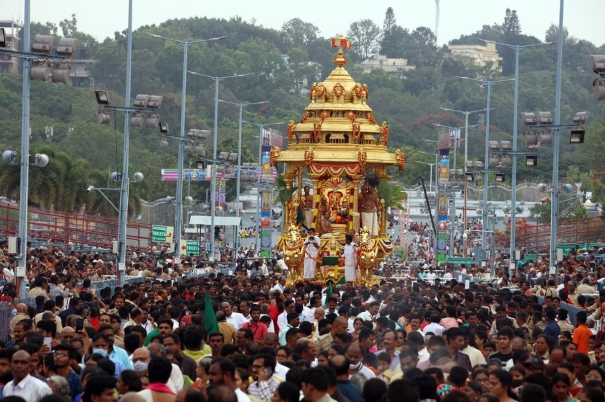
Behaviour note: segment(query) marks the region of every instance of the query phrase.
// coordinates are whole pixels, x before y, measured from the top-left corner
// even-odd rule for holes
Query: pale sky
[[[286,0],[230,0],[216,1],[194,0],[134,0],[133,25],[135,29],[144,25],[158,24],[168,19],[196,17],[222,18],[227,19],[237,14],[247,21],[256,20],[256,24],[279,30],[285,21],[298,17],[317,26],[321,36],[328,37],[347,32],[350,23],[365,18],[371,19],[381,27],[387,7],[393,6],[398,24],[411,30],[419,26],[427,26],[434,30],[436,9],[434,0],[399,1],[373,0],[355,0],[332,2],[321,0],[290,1]],[[438,42],[442,44],[465,34],[470,34],[478,30],[485,24],[503,23],[506,8],[517,9],[523,32],[544,40],[545,32],[552,23],[558,25],[560,0],[440,0],[440,21]],[[127,27],[128,0],[31,0],[31,21],[57,23],[75,13],[78,20],[78,28],[100,40]],[[589,40],[599,46],[605,42],[601,20],[605,13],[605,0],[567,0],[565,10],[565,24],[571,35],[581,39]],[[24,0],[1,0],[0,19],[23,19]]]

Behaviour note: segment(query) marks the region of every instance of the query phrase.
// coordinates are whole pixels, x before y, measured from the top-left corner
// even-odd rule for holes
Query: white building
[[[476,66],[484,67],[488,62],[492,62],[492,69],[502,71],[499,63],[503,58],[499,56],[494,43],[486,43],[486,45],[468,44],[470,45],[449,45],[448,47],[452,55],[460,55],[466,57],[471,58]]]
[[[375,69],[381,69],[390,74],[401,75],[406,72],[415,69],[415,66],[408,65],[408,60],[400,58],[388,58],[383,55],[376,55],[358,64],[358,66],[366,75]]]

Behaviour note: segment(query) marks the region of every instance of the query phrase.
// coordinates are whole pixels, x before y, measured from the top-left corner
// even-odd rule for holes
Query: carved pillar
[[[321,198],[319,186],[319,182],[317,178],[313,177],[312,179],[313,187],[313,202],[314,216],[312,224],[316,231],[319,231],[318,223],[319,221],[318,210],[318,206],[321,201]]]
[[[359,233],[360,226],[359,205],[359,190],[360,180],[356,179],[352,181],[353,185],[353,203],[352,214],[353,218],[352,225],[351,229],[354,229],[356,233]]]

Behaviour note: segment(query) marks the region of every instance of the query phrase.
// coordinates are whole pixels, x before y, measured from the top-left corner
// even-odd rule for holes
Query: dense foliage
[[[197,18],[167,21],[158,26],[143,26],[133,34],[132,93],[160,93],[165,96],[160,115],[170,124],[172,134],[179,132],[183,49],[181,45],[153,37],[149,33],[181,39],[226,36],[225,40],[191,45],[188,55],[188,70],[211,76],[250,75],[220,81],[219,99],[231,102],[270,102],[263,105],[244,109],[244,120],[256,123],[285,122],[280,128],[283,132],[289,120],[298,120],[308,102],[303,93],[303,84],[322,80],[332,71],[335,51],[312,24],[296,19],[285,22],[281,31],[264,28],[235,17],[228,20]],[[500,47],[502,73],[488,67],[477,67],[468,59],[451,56],[446,46],[436,47],[434,34],[426,27],[408,29],[397,25],[394,9],[388,8],[382,27],[368,19],[352,22],[348,35],[354,42],[347,68],[358,82],[366,83],[371,91],[370,104],[378,121],[387,121],[390,127],[390,147],[405,150],[409,162],[405,174],[395,176],[405,183],[416,183],[418,175],[428,176],[428,167],[413,161],[433,162],[433,158],[417,151],[435,152],[435,145],[425,140],[435,140],[438,132],[433,122],[455,127],[464,125],[463,115],[445,113],[440,107],[462,110],[474,110],[486,108],[486,90],[473,82],[456,78],[461,76],[499,79],[514,74],[514,52]],[[56,33],[76,37],[90,48],[89,55],[98,61],[91,66],[93,82],[79,88],[32,82],[31,103],[32,151],[45,147],[71,160],[68,165],[76,169],[81,184],[94,184],[121,167],[123,115],[112,116],[111,126],[97,125],[97,107],[91,86],[110,90],[113,104],[124,104],[126,52],[125,31],[101,42],[80,31],[75,15],[56,26],[34,22],[31,33]],[[587,128],[586,143],[580,146],[569,146],[566,132],[562,133],[561,172],[574,168],[585,177],[590,170],[605,172],[603,134],[605,130],[605,103],[598,103],[592,94],[591,83],[594,78],[587,55],[605,53],[605,47],[572,37],[565,32],[561,123],[570,122],[576,111],[584,110],[592,112]],[[137,186],[136,195],[145,199],[155,199],[175,194],[175,182],[160,182],[160,168],[176,168],[177,142],[172,140],[168,149],[159,149],[157,132],[147,129],[131,129],[131,172],[142,171],[147,179]],[[519,111],[554,110],[557,46],[543,46],[521,51]],[[20,142],[21,110],[21,77],[2,73],[0,80],[0,149],[18,149]],[[455,39],[452,44],[482,43],[479,38],[514,44],[525,44],[556,40],[557,28],[553,25],[541,39],[524,35],[516,12],[508,10],[503,22],[484,26],[481,31]],[[212,129],[214,116],[214,80],[188,74],[186,128]],[[510,139],[513,125],[513,82],[493,85],[490,120],[491,139]],[[404,58],[417,69],[400,76],[390,75],[379,69],[365,75],[354,64],[375,53]],[[237,151],[238,108],[221,102],[218,110],[219,150]],[[66,189],[47,189],[52,198],[32,198],[32,203],[70,210],[86,203],[99,213],[112,213],[95,195],[72,195],[66,203],[55,199]],[[538,168],[519,167],[519,181],[551,181],[552,147],[542,146]],[[469,130],[468,151],[470,158],[482,159],[485,140],[485,116],[473,114],[469,123],[481,125]],[[243,161],[255,161],[258,147],[258,127],[243,125]],[[605,187],[601,182],[588,179],[585,188],[595,191],[594,201],[605,201]],[[56,175],[45,184],[61,187],[70,180],[42,168],[40,175]],[[0,189],[5,195],[15,196],[14,179],[5,180]],[[194,198],[201,200],[208,183],[191,186]],[[46,139],[45,126],[55,126],[52,141]],[[228,183],[229,196],[234,197],[234,180]],[[186,168],[196,157],[186,156]],[[462,169],[463,157],[458,157],[458,167]],[[207,149],[212,150],[212,142],[208,140]],[[525,148],[520,136],[520,151]]]

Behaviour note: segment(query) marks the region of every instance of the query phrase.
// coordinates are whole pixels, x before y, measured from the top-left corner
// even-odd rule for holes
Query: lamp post
[[[437,190],[439,182],[438,178],[439,166],[439,153],[431,153],[423,151],[418,151],[418,152],[426,155],[430,155],[435,157],[435,183],[434,187],[435,207],[435,213],[434,218],[437,222],[438,210]],[[433,245],[434,249],[434,257],[436,262],[437,250],[437,234],[435,231]],[[425,139],[425,141],[430,142],[438,142],[433,140]],[[433,226],[436,228],[436,224]],[[428,207],[430,208],[430,204]]]
[[[31,25],[31,7],[30,0],[24,0],[23,51],[17,51],[10,48],[6,49],[8,45],[4,28],[0,33],[0,54],[23,59],[22,92],[22,119],[20,164],[17,160],[17,154],[9,150],[10,164],[20,165],[19,236],[17,266],[15,271],[17,290],[20,297],[25,298],[25,281],[27,266],[28,218],[29,183],[29,165],[43,167],[50,161],[48,155],[36,154],[34,163],[30,163],[30,146],[29,142],[30,120],[30,79],[35,80],[47,81],[50,75],[53,82],[65,84],[69,83],[70,66],[65,60],[73,56],[77,41],[72,38],[61,38],[52,56],[54,37],[46,35],[35,35],[33,49],[30,41]],[[50,58],[54,63],[54,72],[50,74]]]
[[[213,163],[211,187],[211,234],[212,240],[210,244],[210,260],[214,261],[215,256],[214,252],[215,246],[214,232],[215,228],[215,205],[218,200],[216,200],[217,195],[216,190],[216,181],[217,177],[216,172],[216,165],[218,141],[218,103],[219,101],[218,96],[219,82],[226,79],[231,78],[243,77],[250,74],[237,74],[229,76],[224,76],[220,77],[216,76],[211,76],[187,70],[191,74],[212,79],[215,81],[215,100],[214,123],[213,146]]]
[[[421,161],[416,160],[413,162],[428,165],[430,166],[430,177],[429,190],[433,185],[433,166],[436,166],[436,163],[429,163]]]
[[[515,254],[515,243],[516,229],[515,225],[516,219],[516,211],[514,207],[516,204],[517,168],[517,153],[518,117],[518,102],[519,80],[519,55],[521,50],[533,47],[550,45],[556,42],[541,43],[525,45],[514,45],[480,39],[485,42],[507,47],[515,50],[515,67],[514,98],[513,125],[513,132],[512,151],[511,155],[512,159],[511,186],[512,190],[511,195],[511,203],[513,207],[511,210],[510,246],[510,261],[513,261]]]
[[[493,84],[510,81],[514,81],[514,79],[506,79],[494,81],[489,81],[466,77],[457,77],[463,79],[478,82],[487,86],[486,124],[485,125],[486,129],[485,134],[486,135],[485,142],[484,162],[486,169],[484,172],[484,181],[483,204],[483,213],[482,234],[482,243],[483,253],[485,253],[486,245],[487,244],[486,233],[487,212],[488,192],[488,180],[489,180],[487,168],[489,165],[489,145],[490,123],[491,88]]]
[[[277,122],[266,124],[261,124],[245,121],[246,124],[250,124],[259,127],[259,147],[258,151],[257,186],[257,200],[256,223],[255,253],[259,252],[259,247],[260,213],[260,204],[261,200],[260,195],[260,190],[262,171],[262,150],[263,132],[265,127],[273,125],[284,124],[284,122]]]
[[[185,125],[187,81],[188,49],[191,45],[204,42],[216,41],[226,38],[224,36],[207,39],[184,41],[166,37],[156,34],[148,33],[148,35],[176,43],[183,46],[183,61],[182,84],[181,110],[180,121],[180,137],[185,138]],[[183,187],[184,141],[179,142],[179,148],[177,165],[178,169],[176,196],[175,226],[174,231],[176,237],[175,242],[176,258],[180,261],[180,244],[182,228],[182,199]]]

